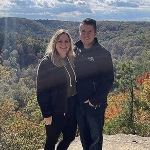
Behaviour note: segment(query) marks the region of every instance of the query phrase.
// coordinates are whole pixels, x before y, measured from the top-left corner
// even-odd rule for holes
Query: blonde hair
[[[58,40],[60,35],[64,34],[68,35],[70,44],[70,48],[66,55],[69,59],[72,66],[74,67],[74,60],[75,54],[73,50],[73,41],[70,35],[67,30],[63,29],[61,29],[57,31],[56,32],[51,39],[46,50],[45,56],[46,55],[50,56],[52,63],[58,67],[61,67],[66,65],[66,64],[63,58],[61,58],[61,57],[57,51],[56,48],[56,44]]]

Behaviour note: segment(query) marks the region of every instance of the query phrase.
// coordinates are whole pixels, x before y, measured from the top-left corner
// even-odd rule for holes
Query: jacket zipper
[[[96,84],[93,80],[93,83],[94,91],[96,91]]]

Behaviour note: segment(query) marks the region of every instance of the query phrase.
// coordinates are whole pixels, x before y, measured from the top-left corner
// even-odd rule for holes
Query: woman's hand
[[[52,121],[52,115],[51,117],[45,118],[44,117],[44,121],[45,125],[51,125]]]

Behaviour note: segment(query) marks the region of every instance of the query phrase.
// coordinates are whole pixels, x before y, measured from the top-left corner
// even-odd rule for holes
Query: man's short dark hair
[[[94,29],[95,33],[97,30],[96,21],[95,20],[90,18],[87,18],[85,19],[81,22],[79,26],[79,30],[81,30],[81,26],[84,25],[92,25]]]

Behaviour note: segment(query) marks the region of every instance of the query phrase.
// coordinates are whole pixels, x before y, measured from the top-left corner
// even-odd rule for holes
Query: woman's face
[[[63,34],[58,37],[58,41],[56,43],[56,49],[59,54],[62,58],[64,58],[69,50],[71,45],[68,35],[64,33],[65,34]]]

